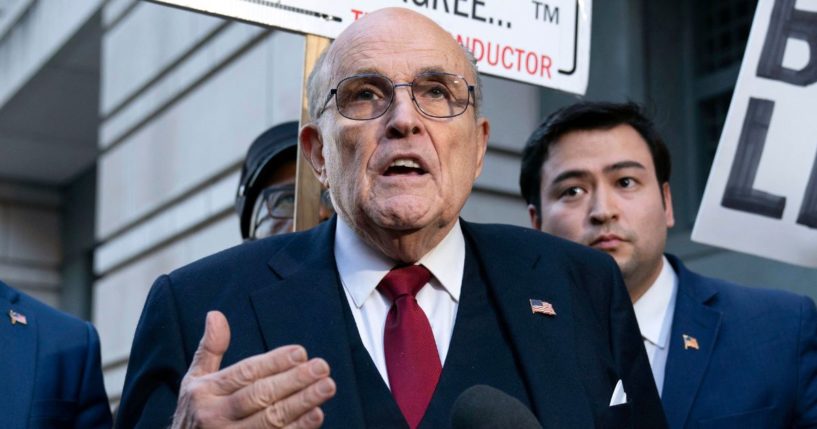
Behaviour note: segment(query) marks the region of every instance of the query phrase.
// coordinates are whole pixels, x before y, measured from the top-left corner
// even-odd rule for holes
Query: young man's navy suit
[[[809,298],[782,291],[750,288],[699,275],[690,271],[674,256],[666,255],[678,276],[678,288],[662,396],[665,412],[671,428],[764,428],[817,427],[817,313],[814,302]],[[685,346],[683,335],[695,338],[697,347]]]

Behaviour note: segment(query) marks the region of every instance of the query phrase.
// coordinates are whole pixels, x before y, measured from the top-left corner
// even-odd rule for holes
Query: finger
[[[221,394],[230,394],[261,379],[286,371],[307,360],[306,350],[302,346],[294,345],[282,346],[260,355],[256,355],[242,360],[228,367],[213,375]]]
[[[316,358],[285,371],[259,380],[241,389],[230,396],[230,415],[237,420],[247,417],[306,388],[321,379],[329,376],[330,370],[329,365],[322,359]]]
[[[284,429],[312,429],[319,428],[323,424],[324,418],[324,412],[319,408],[314,408],[314,409],[302,415],[298,419],[284,427]]]
[[[205,331],[201,339],[188,371],[188,375],[195,376],[201,376],[218,371],[224,354],[229,346],[230,340],[230,332],[229,325],[224,315],[218,311],[211,311],[207,313],[205,324]]]
[[[335,395],[336,386],[333,380],[327,377],[316,382],[304,389],[258,412],[246,419],[242,420],[240,427],[255,428],[284,428],[298,421],[306,414],[310,413],[329,399]]]

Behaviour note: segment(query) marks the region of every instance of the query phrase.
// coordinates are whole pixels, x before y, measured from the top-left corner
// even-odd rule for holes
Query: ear
[[[535,207],[533,204],[528,204],[528,211],[532,228],[536,229],[541,231],[541,220]]]
[[[325,160],[323,156],[323,143],[321,134],[319,128],[314,124],[311,123],[304,126],[301,130],[299,136],[299,140],[301,152],[306,158],[312,168],[313,172],[324,187],[328,187],[325,164]]]
[[[484,164],[484,160],[487,150],[490,131],[490,125],[488,119],[484,117],[478,117],[476,123],[476,133],[477,151],[476,168],[474,180],[480,176]]]
[[[662,185],[662,195],[664,207],[664,211],[666,222],[667,229],[673,227],[675,222],[672,204],[671,190],[668,181]]]

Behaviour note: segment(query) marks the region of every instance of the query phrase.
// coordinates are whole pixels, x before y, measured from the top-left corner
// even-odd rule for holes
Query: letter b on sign
[[[796,0],[776,0],[770,21],[769,28],[758,65],[756,76],[768,78],[800,86],[807,86],[817,81],[817,12],[811,12],[800,10],[794,8]],[[809,59],[807,65],[798,71],[783,66],[783,60],[786,49],[787,42],[790,38],[805,41],[809,48]]]

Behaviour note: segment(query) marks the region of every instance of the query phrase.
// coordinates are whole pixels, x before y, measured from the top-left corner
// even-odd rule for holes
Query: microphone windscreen
[[[451,419],[452,429],[502,429],[506,428],[523,429],[542,429],[533,413],[519,400],[497,389],[486,385],[475,385],[464,391],[457,399],[453,405]]]

